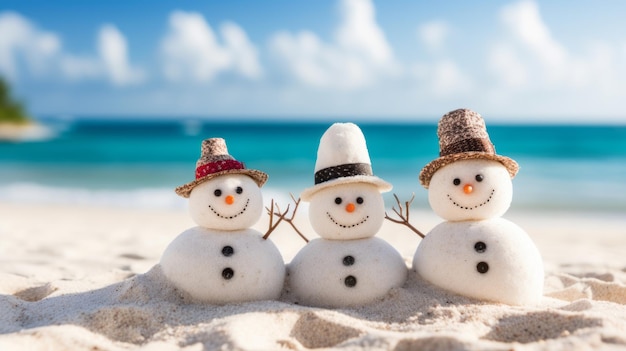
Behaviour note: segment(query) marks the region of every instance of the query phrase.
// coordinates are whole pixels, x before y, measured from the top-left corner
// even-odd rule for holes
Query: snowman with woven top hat
[[[198,225],[183,232],[168,246],[162,256],[160,263],[163,272],[169,281],[196,301],[219,304],[257,300],[276,299],[280,296],[284,282],[285,268],[281,254],[270,240],[266,240],[273,227],[264,235],[251,228],[260,218],[263,208],[263,200],[260,188],[269,177],[264,172],[245,168],[244,164],[229,155],[224,139],[212,138],[202,141],[201,156],[196,165],[196,180],[176,188],[176,194],[189,199],[189,211],[192,219]]]
[[[310,202],[309,211],[310,224],[320,237],[309,242],[299,251],[288,266],[290,286],[299,303],[310,306],[329,307],[342,307],[366,304],[384,296],[391,288],[403,285],[407,275],[407,268],[400,254],[390,245],[381,239],[374,237],[382,225],[385,215],[384,203],[381,193],[391,190],[392,185],[373,175],[371,164],[364,136],[359,127],[351,123],[335,123],[321,136],[315,168],[315,185],[303,191],[301,195],[302,200]]]
[[[437,286],[462,295],[478,299],[516,305],[536,304],[541,300],[544,276],[542,259],[536,247],[526,233],[515,224],[500,217],[507,211],[512,200],[512,179],[518,171],[518,164],[512,159],[496,154],[495,149],[489,138],[484,121],[478,113],[467,109],[458,109],[443,116],[438,125],[438,133],[441,156],[425,166],[419,174],[420,183],[428,190],[429,203],[436,214],[446,220],[432,229],[420,243],[414,256],[413,267],[421,277]]]

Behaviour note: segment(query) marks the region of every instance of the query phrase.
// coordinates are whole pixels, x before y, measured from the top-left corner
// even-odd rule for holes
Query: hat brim
[[[198,185],[202,183],[222,175],[233,174],[239,174],[246,175],[252,178],[256,183],[261,188],[267,180],[269,176],[265,173],[257,170],[249,169],[234,169],[232,170],[226,170],[210,174],[178,187],[174,190],[177,194],[183,197],[188,198],[192,190]]]
[[[309,201],[313,194],[327,188],[343,184],[356,183],[367,183],[375,185],[381,193],[390,191],[393,186],[389,183],[375,176],[361,175],[355,175],[357,176],[343,177],[334,179],[321,183],[317,184],[312,187],[306,189],[301,192],[300,197],[303,201]]]
[[[510,158],[500,155],[482,152],[473,152],[465,152],[452,154],[440,157],[432,161],[428,165],[424,166],[419,175],[420,182],[424,188],[428,189],[430,181],[435,172],[442,167],[456,161],[471,159],[484,159],[497,161],[504,165],[511,177],[514,178],[520,168],[517,162]]]

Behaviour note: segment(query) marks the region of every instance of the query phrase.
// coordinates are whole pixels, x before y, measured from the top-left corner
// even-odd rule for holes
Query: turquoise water
[[[132,206],[176,207],[185,205],[172,191],[174,187],[192,180],[201,140],[211,137],[226,138],[230,153],[249,167],[269,173],[270,179],[264,189],[266,196],[284,199],[291,193],[297,196],[301,190],[312,185],[315,160],[319,138],[331,123],[249,122],[214,122],[194,120],[79,119],[75,120],[46,120],[47,124],[55,131],[54,136],[46,140],[18,143],[0,143],[0,200],[20,202],[67,203],[99,203]],[[576,209],[619,212],[626,211],[626,126],[534,126],[488,125],[489,133],[498,153],[515,159],[522,167],[514,182],[513,208],[563,210]],[[436,125],[405,124],[359,123],[366,137],[375,174],[393,184],[395,193],[404,199],[416,194],[415,206],[427,208],[427,191],[418,184],[417,176],[422,167],[438,155]],[[386,197],[388,205],[392,205],[392,197],[390,193]]]

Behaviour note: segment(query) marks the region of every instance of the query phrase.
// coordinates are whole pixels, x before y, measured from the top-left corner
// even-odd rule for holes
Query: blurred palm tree
[[[0,77],[0,123],[21,124],[26,124],[31,122],[24,109],[24,108],[20,102],[14,100],[12,96],[10,87],[3,77]]]

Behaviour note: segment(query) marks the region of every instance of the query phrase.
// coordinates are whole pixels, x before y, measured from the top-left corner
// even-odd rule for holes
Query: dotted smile
[[[364,223],[368,220],[369,216],[367,216],[361,220],[361,221],[351,225],[344,225],[339,223],[331,216],[329,212],[326,212],[327,215],[330,220],[335,224],[343,228],[352,228]]]
[[[462,209],[468,210],[472,210],[483,206],[490,202],[495,192],[495,188],[494,190],[493,188],[489,196],[485,202],[484,200],[484,202],[474,206],[473,207],[465,206],[459,204],[455,201],[452,198],[448,193],[447,195],[448,199],[456,206]]]
[[[242,210],[234,215],[228,216],[223,215],[218,212],[210,205],[208,206],[213,213],[220,218],[227,219],[233,219],[244,213],[247,209],[250,199],[248,199],[245,204]]]

